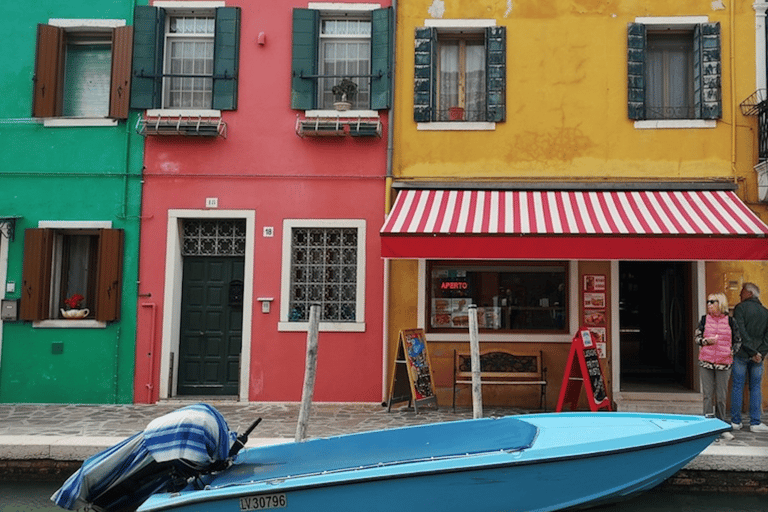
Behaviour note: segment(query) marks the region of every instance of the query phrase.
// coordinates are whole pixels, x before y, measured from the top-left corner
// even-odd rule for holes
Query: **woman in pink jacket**
[[[699,357],[701,384],[703,396],[703,415],[712,415],[714,410],[714,416],[726,422],[726,400],[734,350],[741,346],[741,339],[736,323],[728,314],[729,310],[727,300],[723,293],[708,294],[707,301],[707,314],[702,317],[695,333],[695,343],[700,346]],[[726,439],[733,439],[733,435],[727,432],[722,435]]]

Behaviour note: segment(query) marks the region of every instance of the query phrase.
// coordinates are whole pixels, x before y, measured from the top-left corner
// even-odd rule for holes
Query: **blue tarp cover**
[[[71,476],[51,498],[58,506],[72,510],[90,505],[113,486],[128,479],[149,464],[182,459],[187,463],[202,469],[217,461],[226,459],[235,436],[229,429],[222,415],[214,408],[204,403],[185,407],[151,421],[144,431],[137,433],[120,443],[87,459],[78,471]]]

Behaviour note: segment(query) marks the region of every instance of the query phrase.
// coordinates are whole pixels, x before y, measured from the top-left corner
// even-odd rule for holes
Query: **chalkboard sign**
[[[394,366],[388,405],[388,411],[392,404],[404,401],[413,402],[415,411],[418,412],[418,406],[433,404],[437,409],[437,399],[434,392],[433,380],[425,334],[423,329],[411,329],[400,332],[397,355]]]
[[[572,411],[576,408],[582,387],[584,387],[586,392],[590,410],[595,411],[602,409],[612,410],[597,352],[588,329],[582,327],[573,338],[564,375],[556,412],[561,412],[565,403],[569,404]]]

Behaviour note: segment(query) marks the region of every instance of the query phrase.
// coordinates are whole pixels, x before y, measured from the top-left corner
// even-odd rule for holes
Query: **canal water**
[[[589,509],[595,512],[765,512],[768,508],[768,500],[767,496],[744,495],[730,495],[703,493],[684,493],[653,490],[642,494],[631,500],[617,504]],[[64,510],[54,505],[49,498],[63,482],[46,482],[32,481],[12,482],[0,480],[0,512],[60,512]],[[393,505],[393,510],[399,508]]]

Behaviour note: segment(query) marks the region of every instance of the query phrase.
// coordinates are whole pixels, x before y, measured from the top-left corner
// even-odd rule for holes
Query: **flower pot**
[[[338,111],[345,111],[350,110],[351,106],[351,103],[346,101],[339,101],[334,103],[334,108]]]
[[[60,309],[61,314],[63,318],[68,319],[82,319],[88,316],[90,312],[88,308],[82,309],[72,309],[68,310]]]
[[[464,118],[464,108],[460,107],[450,107],[449,110],[449,119],[452,120],[463,120]]]

